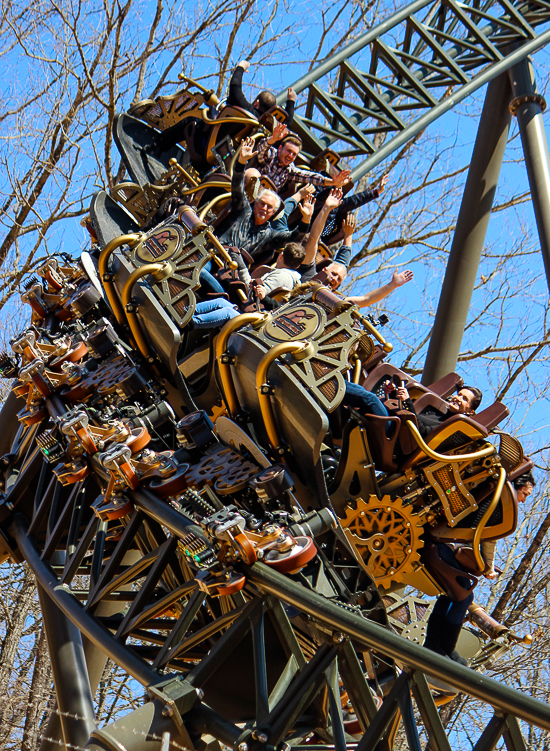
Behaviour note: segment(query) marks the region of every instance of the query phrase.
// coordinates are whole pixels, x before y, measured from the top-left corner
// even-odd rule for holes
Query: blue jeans
[[[221,326],[231,319],[240,314],[229,301],[223,298],[219,298],[211,300],[197,303],[195,309],[192,319],[194,328],[197,329],[206,329]]]
[[[346,380],[345,385],[345,394],[342,403],[345,406],[356,408],[362,414],[370,414],[380,416],[388,416],[387,409],[378,397],[374,393],[367,390],[364,387]]]
[[[219,281],[212,275],[212,261],[210,261],[201,271],[199,276],[201,288],[205,291],[220,294],[224,294],[225,290]]]

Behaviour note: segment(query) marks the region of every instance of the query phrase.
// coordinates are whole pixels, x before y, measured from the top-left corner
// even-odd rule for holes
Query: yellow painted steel
[[[169,272],[170,268],[170,264],[166,262],[158,263],[147,264],[138,268],[131,273],[124,285],[122,291],[122,303],[124,312],[129,326],[138,348],[142,355],[147,358],[151,355],[147,342],[140,325],[137,315],[134,311],[128,310],[128,307],[131,303],[131,294],[135,283],[141,278],[150,274],[164,274]]]
[[[490,503],[483,515],[475,531],[472,546],[478,568],[482,571],[485,569],[485,562],[482,556],[480,548],[481,540],[481,536],[486,525],[495,509],[503,491],[506,480],[506,471],[501,467],[496,488]]]
[[[419,447],[428,456],[436,461],[454,463],[458,463],[466,461],[474,461],[492,455],[496,453],[496,448],[492,444],[477,452],[466,454],[448,455],[439,453],[431,449],[424,441],[416,426],[408,419],[407,424]]]
[[[269,394],[262,393],[262,387],[266,385],[267,379],[267,374],[270,366],[277,358],[285,354],[298,354],[302,353],[309,347],[311,347],[311,343],[306,341],[297,341],[293,342],[283,342],[270,349],[261,359],[256,372],[256,385],[261,413],[264,421],[269,442],[275,450],[281,449],[280,441],[273,413]]]
[[[222,389],[225,400],[230,416],[235,416],[239,411],[239,404],[232,377],[230,363],[222,361],[223,356],[227,354],[227,346],[230,336],[239,329],[247,325],[258,325],[267,320],[269,316],[267,313],[244,313],[232,319],[226,323],[220,332],[216,340],[216,353]]]
[[[201,209],[198,215],[202,222],[204,221],[207,213],[223,200],[231,199],[231,193],[226,193],[214,197],[208,204]]]
[[[100,255],[98,261],[99,275],[107,296],[110,305],[119,324],[123,326],[126,320],[123,308],[119,300],[116,288],[113,282],[103,277],[108,273],[109,262],[112,255],[115,250],[122,245],[127,244],[132,247],[142,240],[144,234],[138,233],[133,233],[120,236],[112,240],[105,246]]]

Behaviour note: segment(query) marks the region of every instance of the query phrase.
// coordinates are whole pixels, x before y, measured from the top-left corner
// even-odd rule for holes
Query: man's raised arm
[[[320,238],[330,211],[339,206],[342,199],[342,191],[336,188],[331,191],[324,204],[318,214],[313,223],[307,240],[304,246],[306,250],[306,255],[301,264],[305,266],[314,263]]]
[[[359,307],[363,307],[375,304],[386,297],[397,288],[412,280],[413,276],[413,271],[407,270],[399,273],[394,271],[391,282],[379,288],[360,296],[351,296],[346,298],[346,300],[355,304]]]

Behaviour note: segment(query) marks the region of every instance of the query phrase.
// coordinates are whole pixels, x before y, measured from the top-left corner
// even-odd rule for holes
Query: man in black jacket
[[[247,60],[242,60],[235,69],[230,80],[227,104],[245,109],[256,117],[259,118],[276,104],[276,99],[272,92],[268,91],[261,91],[251,105],[242,92],[242,78],[244,73],[248,71],[250,64]],[[287,91],[287,99],[285,107],[287,115],[286,125],[290,127],[293,121],[296,97],[295,92],[290,86]]]

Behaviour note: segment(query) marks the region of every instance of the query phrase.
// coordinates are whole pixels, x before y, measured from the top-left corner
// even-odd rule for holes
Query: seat
[[[427,410],[436,411],[445,414],[448,410],[448,403],[438,395],[434,393],[426,392],[420,396],[414,401],[414,405],[416,414],[421,414]]]
[[[296,487],[298,497],[304,508],[320,508],[329,505],[321,458],[321,446],[328,430],[328,416],[314,400],[293,373],[279,361],[274,361],[270,367],[268,377],[274,392],[271,398],[274,416],[279,434],[290,449],[289,466],[303,487],[301,491]],[[256,372],[260,361],[268,349],[257,340],[244,333],[236,332],[229,338],[228,353],[235,358],[232,370],[235,389],[240,406],[254,427],[257,439],[264,447],[270,448],[256,389]]]
[[[394,457],[396,445],[402,427],[402,423],[399,417],[387,417],[371,415],[361,415],[361,420],[366,427],[369,446],[376,469],[384,472],[393,473],[397,471],[398,465]],[[387,431],[387,424],[394,426]]]
[[[428,389],[441,397],[446,398],[455,392],[461,389],[464,385],[464,381],[461,376],[454,372],[451,372],[432,384],[429,385]]]
[[[489,431],[493,429],[510,414],[509,409],[501,402],[496,401],[491,406],[476,414],[473,419],[487,430]]]
[[[465,599],[474,589],[478,581],[477,577],[470,573],[467,573],[463,570],[452,566],[443,561],[439,554],[438,548],[429,538],[425,543],[421,551],[421,559],[428,571],[447,596],[453,600],[458,602]]]
[[[512,471],[507,474],[509,480],[512,481],[524,474],[532,470],[534,466],[533,460],[527,457],[521,464]]]
[[[224,106],[217,118],[212,125],[208,138],[205,151],[206,162],[212,166],[219,164],[223,166],[225,161],[234,154],[233,144],[240,144],[242,140],[250,135],[259,125],[259,121],[248,111],[235,106]]]
[[[181,147],[175,146],[158,157],[154,157],[147,153],[153,144],[155,136],[155,131],[151,126],[123,112],[115,117],[113,136],[123,162],[133,182],[142,187],[148,183],[153,183],[170,169],[170,160],[175,158],[180,165],[185,166],[190,164],[188,155]]]
[[[99,191],[93,195],[90,207],[90,213],[93,224],[93,228],[96,234],[99,246],[102,248],[113,239],[122,235],[137,232],[140,226],[134,217],[123,207],[117,203],[104,191]]]

